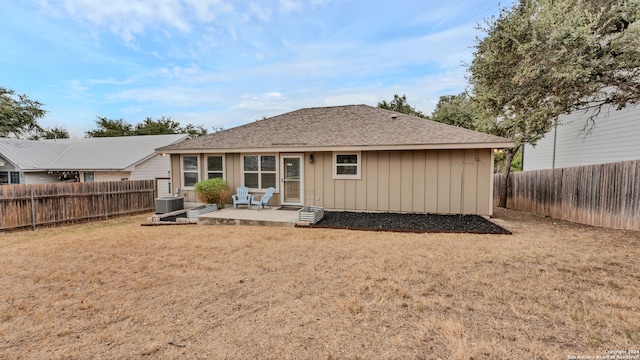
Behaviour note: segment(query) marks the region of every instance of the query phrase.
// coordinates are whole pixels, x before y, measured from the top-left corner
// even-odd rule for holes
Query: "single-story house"
[[[558,125],[549,132],[534,146],[526,145],[523,154],[523,170],[535,170],[571,167],[634,160],[640,160],[640,104],[617,110],[613,107],[605,107],[594,120],[593,128],[589,118],[592,112],[578,111],[559,117]],[[585,128],[591,131],[588,135],[585,131]]]
[[[247,186],[252,194],[260,194],[270,187],[277,189],[271,205],[320,206],[335,210],[350,210],[458,214],[492,215],[493,149],[514,146],[511,140],[427,120],[366,105],[307,108],[287,113],[193,139],[189,139],[157,149],[158,154],[170,154],[172,181],[186,201],[197,202],[194,186],[201,179],[223,177],[233,188]]]
[[[189,135],[182,134],[165,135],[69,139],[47,140],[28,140],[5,138],[0,138],[0,184],[31,184],[70,181],[86,182],[153,179],[158,178],[170,178],[170,158],[156,155],[155,149],[187,139]],[[164,193],[170,193],[169,187]]]

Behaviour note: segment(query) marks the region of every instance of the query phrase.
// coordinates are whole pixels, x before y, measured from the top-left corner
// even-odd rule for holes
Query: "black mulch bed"
[[[379,213],[349,212],[341,212],[325,211],[323,219],[310,227],[379,231],[416,232],[437,232],[491,234],[511,234],[511,232],[477,215],[455,215],[421,214]]]

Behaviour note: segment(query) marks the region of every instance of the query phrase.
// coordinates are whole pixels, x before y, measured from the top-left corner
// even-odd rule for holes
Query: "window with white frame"
[[[242,164],[243,173],[243,185],[253,189],[265,189],[269,187],[277,188],[277,159],[276,155],[242,155],[243,165]]]
[[[351,152],[349,153],[333,153],[334,179],[361,179],[361,152]]]
[[[207,158],[207,179],[218,178],[224,178],[224,155],[208,155]]]
[[[182,155],[182,169],[183,176],[182,178],[183,182],[182,186],[186,188],[193,187],[199,180],[199,160],[197,155]]]

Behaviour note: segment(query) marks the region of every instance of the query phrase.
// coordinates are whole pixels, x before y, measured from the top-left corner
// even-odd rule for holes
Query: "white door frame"
[[[299,153],[295,153],[291,154],[280,154],[280,166],[281,182],[280,201],[281,205],[289,205],[304,206],[304,154]],[[300,192],[299,197],[300,201],[298,203],[286,202],[285,199],[285,178],[286,174],[285,163],[285,158],[298,158],[300,162]]]

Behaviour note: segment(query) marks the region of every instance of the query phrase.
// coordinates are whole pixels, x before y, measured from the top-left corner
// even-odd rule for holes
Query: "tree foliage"
[[[501,150],[494,153],[494,173],[504,173],[506,169],[505,170],[506,164],[506,154],[504,150]],[[511,172],[522,171],[522,165],[523,151],[521,147],[520,150],[515,153],[511,162]]]
[[[591,122],[603,106],[610,105],[619,108],[640,101],[640,27],[638,23],[640,16],[640,0],[521,0],[512,7],[503,10],[482,29],[487,36],[476,41],[474,57],[469,69],[474,98],[482,111],[480,129],[493,134],[513,139],[516,147],[505,150],[506,163],[510,165],[516,153],[525,144],[535,145],[553,126],[559,115],[590,107],[597,109],[590,118]],[[500,195],[500,206],[505,206],[507,189],[503,188]],[[512,166],[505,166],[507,180]]]
[[[443,123],[450,125],[478,131],[487,130],[483,128],[482,117],[482,111],[474,99],[465,92],[455,95],[451,95],[441,96],[437,105],[430,117],[430,120]],[[495,154],[494,159],[494,172],[503,172],[506,165],[505,163],[506,159],[504,150]],[[511,165],[512,171],[522,171],[522,150],[517,152]]]
[[[188,134],[192,138],[203,136],[208,134],[208,130],[201,125],[196,126],[192,124],[188,124],[183,127],[181,127],[179,133]],[[218,132],[222,130],[222,126],[218,128],[214,127],[212,132]]]
[[[110,137],[131,136],[136,135],[133,126],[122,119],[115,120],[104,117],[98,117],[96,121],[97,129],[93,130],[87,131],[85,133],[87,137]]]
[[[71,137],[67,129],[63,127],[56,126],[52,128],[42,128],[34,132],[29,138],[33,140],[46,139],[67,139]]]
[[[13,136],[19,138],[34,131],[40,130],[37,120],[41,118],[45,115],[46,111],[42,109],[43,104],[37,101],[29,99],[26,94],[18,95],[13,90],[0,87],[0,137],[8,137]]]
[[[470,67],[471,81],[476,98],[487,110],[493,119],[500,121],[517,118],[517,122],[527,121],[526,130],[535,130],[518,134],[514,139],[518,143],[534,143],[540,138],[534,134],[536,130],[546,131],[559,115],[591,107],[599,108],[605,105],[610,105],[620,108],[640,101],[640,24],[640,1],[596,0],[522,0],[512,8],[503,10],[498,18],[483,29],[488,35],[477,42],[474,59]]]
[[[153,120],[152,118],[148,117],[142,122],[135,125],[134,131],[136,135],[153,135],[170,134],[174,134],[179,133],[180,129],[180,123],[177,122],[163,116],[157,120]]]
[[[162,116],[160,119],[154,120],[149,117],[134,126],[121,119],[116,120],[103,117],[99,117],[96,121],[98,128],[86,132],[86,137],[110,137],[127,136],[150,135],[177,134],[188,134],[193,137],[205,135],[209,132],[201,125],[197,126],[190,124],[182,127],[179,122],[174,121],[169,117]]]
[[[385,100],[378,103],[377,107],[402,113],[422,118],[428,118],[428,116],[412,107],[407,101],[406,95],[400,96],[394,93],[394,99],[389,102]]]
[[[477,127],[476,123],[479,116],[479,110],[474,101],[467,93],[464,92],[457,95],[451,95],[441,96],[437,105],[430,117],[431,120],[454,126],[475,130]]]

